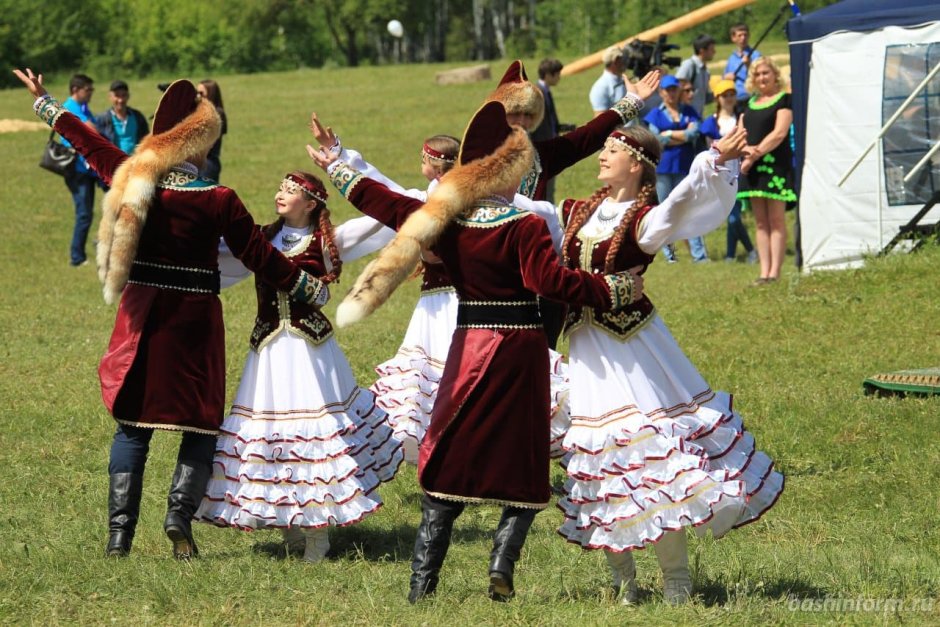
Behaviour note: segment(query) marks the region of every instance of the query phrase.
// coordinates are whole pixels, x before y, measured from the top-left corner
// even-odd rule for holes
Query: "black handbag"
[[[40,167],[61,176],[65,176],[74,169],[77,156],[76,152],[73,148],[65,146],[54,139],[55,132],[53,130],[50,135],[41,157],[39,164]]]

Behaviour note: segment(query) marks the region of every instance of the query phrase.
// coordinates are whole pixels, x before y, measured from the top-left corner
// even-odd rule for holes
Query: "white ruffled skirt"
[[[712,391],[679,347],[658,315],[625,343],[593,327],[582,327],[571,335],[569,360],[571,424],[562,444],[568,453],[566,495],[558,503],[566,518],[558,531],[564,538],[585,548],[618,551],[638,549],[661,539],[665,531],[694,526],[701,535],[710,529],[716,537],[757,519],[775,503],[784,487],[784,477],[774,470],[770,457],[756,449],[754,438],[733,408],[730,394]]]
[[[377,405],[386,412],[395,437],[403,446],[405,462],[417,464],[419,448],[428,426],[457,320],[458,298],[454,290],[421,294],[401,346],[393,358],[378,365],[375,369],[379,377],[370,389],[375,394]],[[561,354],[550,350],[551,403],[552,421],[551,429],[552,455],[557,458],[564,454],[561,444],[569,422],[566,404],[567,396],[567,367]]]
[[[207,492],[195,517],[205,522],[248,530],[264,528],[344,526],[354,524],[377,510],[383,503],[375,488],[394,477],[402,461],[401,444],[393,438],[384,412],[376,406],[372,393],[358,386],[346,359],[333,336],[317,346],[284,330],[259,352],[249,351],[242,378],[230,415],[223,421]]]

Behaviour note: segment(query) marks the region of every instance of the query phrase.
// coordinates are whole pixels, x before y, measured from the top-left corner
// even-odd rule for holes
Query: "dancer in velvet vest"
[[[634,85],[633,93],[629,92],[609,109],[585,124],[567,133],[548,139],[532,142],[535,150],[532,165],[523,177],[518,193],[534,200],[545,200],[548,182],[565,170],[600,150],[609,134],[618,127],[626,124],[637,117],[646,98],[655,93],[659,83],[660,71],[651,71]],[[537,129],[543,118],[545,109],[544,97],[540,88],[529,81],[522,61],[516,60],[510,64],[497,86],[486,100],[502,103],[507,113],[508,124],[520,124],[530,133]],[[562,329],[566,309],[564,305],[540,298],[539,306],[550,348],[555,348]]]
[[[630,304],[635,294],[634,274],[604,275],[565,269],[560,264],[544,221],[508,202],[532,161],[532,146],[523,128],[508,126],[503,105],[491,101],[477,112],[464,134],[456,167],[443,176],[426,203],[395,193],[348,166],[327,150],[307,149],[315,161],[330,172],[332,182],[358,209],[398,231],[396,238],[364,272],[337,311],[337,323],[342,326],[360,319],[379,306],[409,273],[426,247],[442,260],[459,298],[457,323],[428,430],[419,450],[419,481],[425,492],[413,559],[409,599],[413,603],[435,591],[454,522],[466,504],[495,504],[505,507],[494,540],[489,569],[491,599],[505,601],[513,595],[513,570],[534,515],[549,503],[549,399],[548,352],[535,297],[539,293],[560,301],[588,304],[606,310]]]
[[[130,552],[139,512],[144,470],[152,434],[157,429],[183,432],[177,462],[171,485],[164,528],[177,558],[186,559],[198,554],[191,530],[191,520],[206,490],[218,430],[224,415],[225,374],[224,331],[219,291],[218,250],[220,236],[245,265],[298,301],[325,303],[329,292],[319,280],[300,269],[269,244],[233,190],[198,177],[198,167],[219,135],[221,122],[213,104],[199,98],[192,83],[176,80],[164,93],[155,112],[151,134],[143,139],[131,157],[66,111],[42,87],[42,76],[27,70],[14,72],[35,98],[34,111],[72,144],[111,189],[105,197],[98,237],[97,263],[106,302],[120,301],[111,341],[98,369],[104,403],[118,423],[110,453],[109,538],[105,554],[123,557]]]

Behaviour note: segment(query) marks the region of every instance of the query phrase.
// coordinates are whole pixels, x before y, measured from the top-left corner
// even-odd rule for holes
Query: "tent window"
[[[924,166],[912,180],[905,184],[902,179],[923,158],[934,142],[940,141],[940,73],[930,83],[908,106],[902,115],[884,136],[883,145],[885,184],[889,206],[925,204],[940,187],[940,151],[933,157],[931,163]],[[940,42],[891,46],[886,48],[883,88],[883,124],[887,121],[940,60]]]

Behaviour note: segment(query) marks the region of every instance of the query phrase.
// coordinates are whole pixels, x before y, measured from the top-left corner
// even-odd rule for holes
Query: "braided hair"
[[[335,240],[334,227],[330,220],[330,211],[326,204],[317,199],[311,199],[316,204],[311,214],[311,224],[316,223],[328,253],[332,270],[319,278],[326,283],[337,282],[343,265]],[[290,173],[290,175],[300,178],[314,186],[323,198],[327,197],[326,191],[321,181],[313,174],[298,170]],[[263,233],[268,240],[272,239],[282,228],[285,221],[283,217],[279,217],[276,221],[264,228]]]
[[[656,182],[656,166],[644,160],[638,160],[642,167],[641,185],[633,204],[626,212],[614,230],[604,263],[604,273],[610,273],[614,271],[615,260],[623,241],[638,211],[645,206],[658,203],[655,186]],[[568,254],[569,244],[611,191],[610,185],[597,190],[585,201],[576,201],[568,220],[564,234],[562,250],[564,264],[568,267],[574,266]],[[634,126],[619,130],[620,133],[637,142],[647,154],[655,156],[657,161],[661,153],[661,146],[658,139],[645,128]]]

